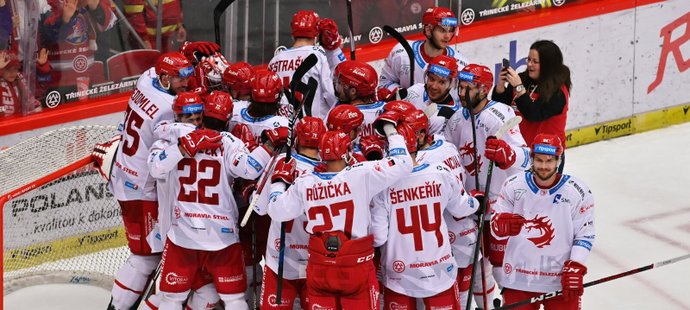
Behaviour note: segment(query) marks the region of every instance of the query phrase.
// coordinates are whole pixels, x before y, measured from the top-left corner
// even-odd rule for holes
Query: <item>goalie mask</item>
[[[207,80],[206,85],[208,89],[213,90],[217,90],[221,88],[223,80],[223,75],[225,71],[230,65],[221,53],[216,52],[216,53],[210,56],[206,57],[202,57],[200,62],[198,66],[200,67]]]

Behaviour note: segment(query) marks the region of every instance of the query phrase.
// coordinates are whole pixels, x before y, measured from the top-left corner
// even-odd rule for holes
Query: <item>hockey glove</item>
[[[383,159],[384,141],[380,137],[372,135],[368,135],[370,136],[365,136],[360,138],[360,148],[367,161],[378,160]]]
[[[258,146],[258,142],[252,133],[250,128],[246,124],[238,123],[232,128],[231,134],[241,140],[250,152],[251,152]]]
[[[288,186],[294,182],[296,166],[296,162],[294,158],[292,158],[287,162],[284,160],[279,160],[275,166],[274,171],[271,177],[271,182],[273,183],[279,181],[284,182]]]
[[[561,281],[562,287],[563,296],[566,301],[579,298],[583,293],[584,291],[583,280],[584,276],[587,272],[587,267],[578,262],[571,260],[567,260],[564,264],[562,271]]]
[[[510,146],[505,140],[498,139],[495,137],[491,136],[486,139],[485,157],[490,160],[495,162],[499,168],[504,170],[510,167],[515,163],[516,159],[516,155],[514,151]]]
[[[273,150],[281,147],[287,143],[289,131],[287,127],[279,127],[271,129],[267,129],[263,131],[261,136],[261,140],[263,144],[267,144]]]
[[[199,150],[212,149],[219,148],[222,144],[221,140],[222,136],[217,132],[212,130],[200,129],[201,130],[196,130],[178,139],[178,144],[185,154],[189,157],[194,157]]]
[[[387,124],[391,124],[395,127],[401,118],[400,112],[392,111],[385,111],[379,115],[375,121],[374,120],[373,126],[375,130],[378,134],[382,136],[386,136],[383,126]]]
[[[331,51],[336,49],[340,47],[343,40],[339,33],[337,25],[334,20],[327,18],[321,18],[317,24],[317,28],[320,34],[319,37],[319,41],[322,47],[327,50]]]
[[[526,220],[521,215],[512,213],[498,213],[493,216],[491,223],[491,226],[493,231],[496,236],[501,237],[515,236],[519,234]]]
[[[243,201],[248,204],[250,203],[251,194],[256,190],[257,181],[255,180],[236,179],[233,185],[233,191],[237,194],[239,194]]]
[[[220,46],[214,42],[202,41],[193,42],[187,41],[180,48],[180,52],[187,57],[188,60],[193,61],[199,61],[202,55],[207,56],[212,55],[217,52],[220,52]],[[195,53],[199,53],[201,55],[196,56]]]
[[[100,175],[107,181],[109,181],[114,160],[117,149],[121,140],[121,136],[117,135],[109,140],[108,142],[96,144],[91,154],[91,157],[93,161],[94,167],[96,167]]]
[[[485,194],[483,191],[475,190],[471,190],[470,192],[470,196],[474,197],[477,201],[480,204],[477,206],[477,210],[475,213],[476,217],[480,215],[480,207],[484,202],[485,198]],[[487,204],[484,211],[485,215],[488,214],[488,210],[489,208],[488,204]]]

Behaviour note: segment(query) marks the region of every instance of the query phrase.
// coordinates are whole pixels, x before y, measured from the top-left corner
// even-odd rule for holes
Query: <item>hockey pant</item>
[[[424,298],[422,298],[424,306],[424,309],[438,309],[459,310],[461,309],[459,288],[457,282],[448,289],[436,295]],[[385,287],[384,298],[384,310],[417,309],[417,298],[412,297],[400,294]]]
[[[308,309],[325,309],[329,308],[346,310],[353,309],[379,309],[379,290],[373,258],[374,254],[373,245],[373,236],[368,236],[360,239],[350,240],[341,231],[324,233],[319,236],[311,236],[308,245],[309,255],[306,284]],[[334,251],[327,250],[325,242],[332,240],[337,237],[340,247]]]
[[[293,309],[293,304],[298,296],[300,300],[300,305],[302,309],[308,309],[306,301],[307,297],[306,283],[306,279],[293,279],[295,280],[282,279],[281,303],[278,306],[277,299],[277,288],[278,278],[277,274],[267,266],[264,266],[262,284],[260,309],[284,309],[288,310]]]
[[[159,309],[163,310],[174,309],[181,309],[181,305],[186,299],[197,276],[207,273],[214,284],[220,297],[229,309],[248,309],[247,303],[244,299],[244,292],[246,288],[246,277],[244,269],[243,255],[241,245],[237,243],[217,251],[208,251],[188,249],[176,245],[168,239],[163,252],[160,289],[161,300]]]
[[[540,309],[540,305],[543,305],[545,310],[555,309],[560,310],[577,310],[581,309],[581,297],[567,301],[564,300],[563,295],[530,304],[514,308],[512,309],[521,310],[535,310]],[[543,293],[521,291],[508,288],[504,288],[503,292],[504,304],[505,305],[536,297],[543,294]]]

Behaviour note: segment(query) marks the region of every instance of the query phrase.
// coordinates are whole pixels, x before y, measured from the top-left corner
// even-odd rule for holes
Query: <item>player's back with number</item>
[[[424,163],[415,167],[411,175],[400,180],[373,199],[373,231],[375,238],[375,246],[382,246],[382,263],[384,267],[383,283],[387,288],[404,295],[419,298],[433,296],[450,288],[455,284],[457,268],[451,252],[447,226],[443,215],[446,210],[458,218],[467,216],[476,211],[479,204],[464,191],[461,184],[445,165]]]

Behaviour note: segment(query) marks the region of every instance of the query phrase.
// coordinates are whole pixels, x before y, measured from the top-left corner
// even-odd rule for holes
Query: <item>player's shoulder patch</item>
[[[313,50],[317,52],[321,55],[325,57],[326,55],[325,51],[322,47],[318,46],[313,46],[312,49]]]
[[[573,188],[581,197],[583,199],[588,195],[592,194],[591,190],[580,180],[576,178],[572,177],[568,175],[563,175],[562,178],[568,177],[567,183],[569,187]]]

